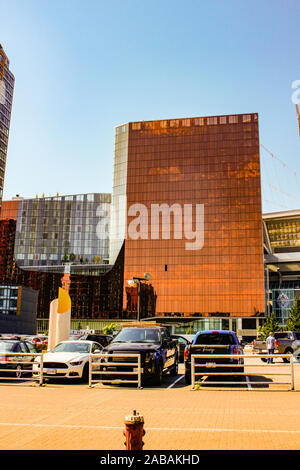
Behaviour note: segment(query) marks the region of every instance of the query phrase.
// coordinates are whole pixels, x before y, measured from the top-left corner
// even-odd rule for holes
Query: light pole
[[[132,280],[138,284],[138,297],[137,316],[137,321],[140,322],[141,318],[140,319],[141,314],[140,310],[141,304],[141,282],[143,281],[147,281],[151,279],[151,275],[148,273],[147,273],[143,275],[145,276],[143,277],[133,277]]]

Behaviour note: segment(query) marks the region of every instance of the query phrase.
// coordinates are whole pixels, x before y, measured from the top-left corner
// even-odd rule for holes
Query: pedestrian
[[[275,346],[275,340],[274,333],[272,332],[270,332],[269,335],[266,340],[267,348],[269,357],[270,356],[272,356],[274,354]],[[273,363],[273,359],[274,358],[270,357],[267,361],[268,364],[272,364]]]

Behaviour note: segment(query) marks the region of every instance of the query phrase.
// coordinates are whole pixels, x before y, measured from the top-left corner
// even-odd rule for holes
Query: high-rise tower
[[[9,133],[11,115],[13,96],[15,78],[9,69],[9,61],[5,53],[1,44],[0,45],[0,210],[1,208],[3,191],[7,152]]]
[[[153,290],[152,314],[157,316],[232,317],[243,317],[256,316],[264,312],[264,288],[260,170],[258,114],[248,114],[216,116],[129,123],[116,128],[112,220],[110,247],[110,264],[114,262],[120,249],[124,245],[124,284],[123,309],[128,308],[132,280],[150,273],[151,281],[146,285]],[[148,316],[149,307],[142,308],[142,316]]]

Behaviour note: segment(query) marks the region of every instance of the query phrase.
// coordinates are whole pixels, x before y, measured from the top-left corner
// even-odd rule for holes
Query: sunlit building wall
[[[264,283],[259,145],[258,114],[239,115],[219,116],[130,123],[116,129],[115,172],[119,169],[114,188],[113,199],[120,194],[126,196],[127,207],[123,206],[118,221],[126,220],[125,245],[123,309],[128,309],[128,283],[136,276],[143,277],[145,273],[151,273],[151,281],[144,282],[153,289],[152,313],[157,316],[234,317],[257,316],[264,313]],[[151,216],[153,205],[167,204],[170,208],[174,203],[183,209],[185,205],[191,205],[195,214],[197,204],[202,207],[204,219],[203,230],[203,243],[199,249],[187,249],[187,243],[192,242],[184,236],[184,218],[181,222],[171,213],[171,234],[167,240],[168,230],[162,229],[162,216],[153,222]],[[142,232],[134,238],[129,232],[137,217],[141,217]],[[118,152],[120,148],[119,137],[124,127],[123,142],[124,154],[121,161]],[[137,203],[148,210],[142,214],[131,210]],[[120,247],[122,237],[116,239]],[[177,237],[181,230],[183,234],[182,238]],[[155,235],[153,239],[150,221]]]

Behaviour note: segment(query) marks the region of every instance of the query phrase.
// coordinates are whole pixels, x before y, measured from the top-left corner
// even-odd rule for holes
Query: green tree
[[[69,258],[68,259],[68,255],[69,254],[65,253],[62,259],[63,262],[67,262]]]
[[[70,253],[69,257],[70,261],[73,261],[71,262],[75,261],[76,257],[77,256],[73,253]]]
[[[277,321],[274,312],[272,312],[267,318],[263,325],[258,327],[258,337],[263,340],[267,338],[268,337],[270,332],[274,332],[279,331],[279,321]]]
[[[285,329],[288,331],[300,331],[300,297],[296,297],[294,302],[294,306],[292,308],[286,324]]]
[[[103,329],[104,334],[109,335],[113,334],[113,333],[116,329],[116,325],[115,323],[111,323],[111,324],[105,326]]]

